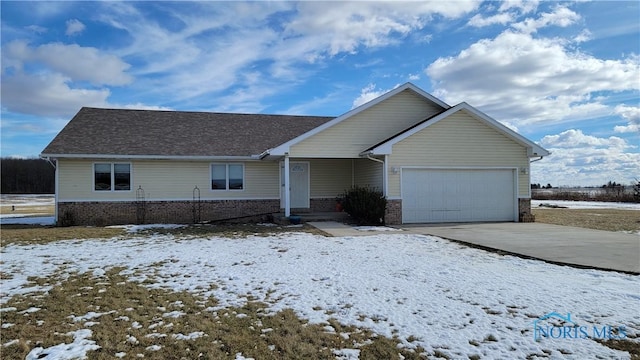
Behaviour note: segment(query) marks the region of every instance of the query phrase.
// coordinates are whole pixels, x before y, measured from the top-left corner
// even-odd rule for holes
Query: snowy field
[[[54,195],[37,195],[23,194],[19,195],[9,194],[2,194],[0,198],[0,202],[3,212],[0,216],[0,225],[9,224],[47,225],[52,225],[56,222],[53,214],[45,214],[48,216],[43,216],[43,213],[52,213],[55,200]],[[22,208],[27,208],[34,213],[26,213],[22,212],[14,213],[10,212],[12,207],[18,210]]]
[[[532,209],[538,208],[542,204],[547,204],[564,207],[571,209],[607,209],[630,210],[636,210],[640,211],[640,203],[605,202],[574,201],[558,200],[532,200],[531,205]]]
[[[219,300],[219,307],[208,309],[213,312],[227,306],[245,304],[249,295],[267,303],[272,311],[290,308],[313,323],[325,323],[331,316],[343,323],[369,328],[377,333],[390,337],[397,333],[404,346],[422,345],[431,356],[436,350],[454,360],[476,355],[485,358],[520,359],[529,358],[608,358],[629,359],[628,353],[610,349],[589,338],[567,338],[534,340],[534,320],[548,313],[571,314],[571,319],[581,327],[625,326],[626,336],[640,342],[640,282],[638,277],[612,272],[578,269],[500,255],[466,247],[434,237],[389,232],[388,234],[354,237],[330,238],[304,233],[291,233],[235,239],[219,238],[178,238],[171,235],[140,235],[122,240],[69,240],[39,245],[9,245],[2,249],[1,272],[10,276],[2,276],[0,304],[5,304],[10,296],[45,290],[27,281],[30,276],[44,277],[59,271],[65,273],[88,273],[99,278],[109,267],[124,267],[122,274],[149,287],[188,291],[199,296],[212,296]],[[74,343],[62,344],[48,353],[64,358],[71,353],[90,356],[101,343],[92,339],[91,330],[76,332]],[[342,359],[358,358],[358,350],[335,349]],[[43,350],[34,349],[32,358],[53,359]],[[125,309],[100,309],[105,312],[125,313]],[[178,336],[169,328],[165,330],[167,337]],[[95,314],[71,314],[91,319]],[[16,311],[0,305],[0,311]],[[13,340],[3,338],[6,347]]]

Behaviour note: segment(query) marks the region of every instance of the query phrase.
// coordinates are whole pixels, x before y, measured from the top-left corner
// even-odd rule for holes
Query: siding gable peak
[[[315,135],[363,112],[403,92],[408,90],[412,92],[420,98],[444,110],[452,107],[450,105],[428,93],[409,82],[408,82],[372,100],[349,111],[340,116],[317,127],[291,140],[268,151],[269,155],[280,156],[284,155],[290,151],[291,146],[299,143]]]
[[[477,120],[478,120],[519,144],[527,148],[529,157],[539,157],[551,155],[551,153],[538,145],[519,134],[477,109],[465,102],[462,102],[442,112],[424,120],[420,123],[400,133],[395,135],[384,141],[362,152],[361,156],[368,155],[387,155],[391,154],[393,145],[420,131],[421,131],[439,122],[460,111],[464,111]]]

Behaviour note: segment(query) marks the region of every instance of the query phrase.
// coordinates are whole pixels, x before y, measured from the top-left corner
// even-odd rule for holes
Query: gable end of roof
[[[516,142],[527,148],[529,157],[541,157],[550,155],[550,152],[500,123],[496,120],[483,113],[465,102],[463,102],[429,118],[414,126],[364,151],[361,155],[387,155],[391,154],[393,145],[422,130],[438,122],[459,111],[465,110],[473,116],[501,133]]]

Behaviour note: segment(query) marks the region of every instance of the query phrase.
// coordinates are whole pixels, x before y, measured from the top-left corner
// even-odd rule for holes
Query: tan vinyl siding
[[[443,110],[438,106],[417,95],[408,89],[329,128],[291,147],[290,156],[294,157],[357,158],[362,151]]]
[[[210,162],[166,161],[131,161],[131,191],[93,191],[93,164],[97,162],[102,163],[112,162],[127,163],[127,161],[111,160],[92,161],[88,160],[72,160],[60,159],[58,163],[59,179],[59,201],[81,201],[120,200],[133,201],[136,197],[136,190],[141,185],[148,200],[185,200],[192,199],[195,185],[199,188],[201,199],[252,199],[279,198],[279,179],[278,164],[273,162],[244,162],[244,190],[222,191],[210,191]]]
[[[352,159],[307,159],[310,163],[310,198],[320,198],[335,197],[341,194],[352,186]]]
[[[493,167],[528,168],[529,164],[526,148],[469,115],[465,111],[460,111],[432,125],[394,145],[389,160],[389,168],[406,166],[421,167]],[[400,197],[400,174],[389,173],[388,177],[389,185],[388,189],[390,197]],[[518,171],[519,196],[529,197],[529,174],[522,174]]]
[[[358,186],[371,187],[381,191],[383,191],[383,164],[367,159],[358,159],[354,161],[354,184]]]

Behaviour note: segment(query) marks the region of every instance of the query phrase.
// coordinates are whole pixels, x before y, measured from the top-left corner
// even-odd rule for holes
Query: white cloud
[[[402,3],[384,2],[336,2],[326,3],[314,2],[284,3],[259,2],[241,3],[190,3],[183,8],[173,9],[168,15],[183,25],[179,30],[169,29],[155,19],[147,16],[132,3],[110,2],[102,4],[105,8],[97,19],[128,33],[130,45],[116,51],[120,57],[137,60],[135,75],[154,75],[153,84],[143,79],[137,81],[135,85],[145,92],[149,91],[155,94],[170,94],[173,100],[198,102],[226,90],[239,93],[245,100],[241,102],[241,108],[256,107],[262,100],[260,94],[267,95],[274,82],[286,81],[289,87],[294,87],[314,72],[306,65],[315,64],[315,69],[323,69],[323,61],[341,54],[352,54],[368,49],[394,44],[413,31],[421,29],[436,15],[447,18],[458,17],[478,7],[479,1],[460,1],[455,6],[438,1]],[[249,83],[244,73],[256,73],[258,82]],[[239,90],[250,86],[253,92],[245,93]],[[258,62],[269,65],[256,67]],[[280,21],[274,24],[276,16]]]
[[[592,33],[587,29],[583,29],[573,40],[574,42],[579,43],[588,41],[592,39]]]
[[[395,42],[397,36],[402,37],[414,30],[423,28],[433,15],[437,14],[449,18],[455,18],[477,8],[479,2],[473,1],[459,1],[453,6],[444,2],[437,1],[431,2],[334,2],[329,4],[321,2],[300,2],[297,7],[298,15],[286,26],[285,35],[294,37],[303,36],[317,45],[316,51],[327,52],[330,57],[342,52],[353,53],[361,46],[368,48],[384,46]]]
[[[394,86],[392,89],[387,89],[383,90],[383,89],[376,90],[376,85],[370,82],[365,88],[361,89],[360,95],[353,101],[352,108],[355,108],[364,104],[388,92],[393,89],[397,88],[399,85]]]
[[[584,53],[569,50],[566,41],[553,38],[535,38],[531,35],[506,30],[494,39],[482,39],[453,57],[440,58],[427,67],[426,72],[431,79],[435,90],[433,94],[451,103],[466,101],[499,119],[511,122],[518,126],[535,123],[558,122],[565,120],[595,118],[608,115],[611,111],[603,103],[604,97],[594,97],[593,94],[608,91],[627,91],[637,89],[640,76],[640,60],[634,56],[619,60],[603,60]]]
[[[36,34],[43,34],[47,32],[49,30],[46,28],[41,26],[35,25],[29,25],[24,28]]]
[[[537,19],[529,18],[522,22],[511,25],[522,33],[535,33],[538,29],[552,25],[562,27],[566,27],[574,23],[580,19],[580,15],[566,7],[559,6],[550,13],[542,13]]]
[[[529,1],[525,0],[508,0],[506,1],[502,1],[498,10],[501,12],[512,9],[517,9],[523,14],[535,11],[539,3],[539,0],[533,0]]]
[[[622,183],[631,183],[634,178],[639,176],[638,172],[640,168],[640,153],[627,151],[632,147],[623,139],[617,137],[601,138],[584,134],[580,129],[571,129],[556,135],[547,135],[540,142],[553,154],[539,162],[532,163],[532,183],[546,183],[550,182],[554,185],[581,186],[601,185],[609,181],[614,181]]]
[[[109,89],[91,89],[73,88],[69,86],[70,79],[58,73],[51,74],[29,75],[22,73],[18,73],[11,76],[2,76],[2,98],[3,108],[11,112],[52,117],[59,116],[64,117],[75,113],[83,106],[105,107],[110,93]]]
[[[113,104],[115,105],[107,105],[110,107],[126,109],[145,110],[159,110],[168,111],[173,110],[172,108],[168,107],[153,105],[149,105],[139,102],[135,103],[133,103],[121,105]]]
[[[508,13],[501,13],[491,16],[485,17],[481,14],[476,14],[469,20],[468,25],[475,27],[483,27],[492,25],[497,24],[502,24],[502,25],[513,22],[515,18],[514,14]]]
[[[615,126],[613,131],[620,133],[640,133],[640,107],[636,107],[623,105],[619,105],[615,107],[614,112],[622,117],[628,121],[628,125],[624,126]]]
[[[556,135],[547,135],[541,139],[540,144],[545,147],[564,148],[589,147],[604,147],[624,149],[624,148],[628,147],[627,142],[623,139],[618,137],[612,136],[608,138],[600,138],[589,135],[585,135],[581,130],[571,129]]]
[[[3,70],[8,67],[15,67],[21,70],[26,63],[45,66],[46,69],[59,73],[73,81],[88,81],[98,85],[104,84],[109,85],[123,85],[132,82],[132,77],[125,71],[131,66],[116,56],[102,52],[96,48],[88,47],[82,47],[76,44],[50,43],[32,47],[26,41],[16,40],[5,45],[2,54]]]
[[[66,21],[66,30],[65,34],[68,36],[74,36],[80,34],[85,29],[85,25],[83,23],[76,19],[71,19]]]

